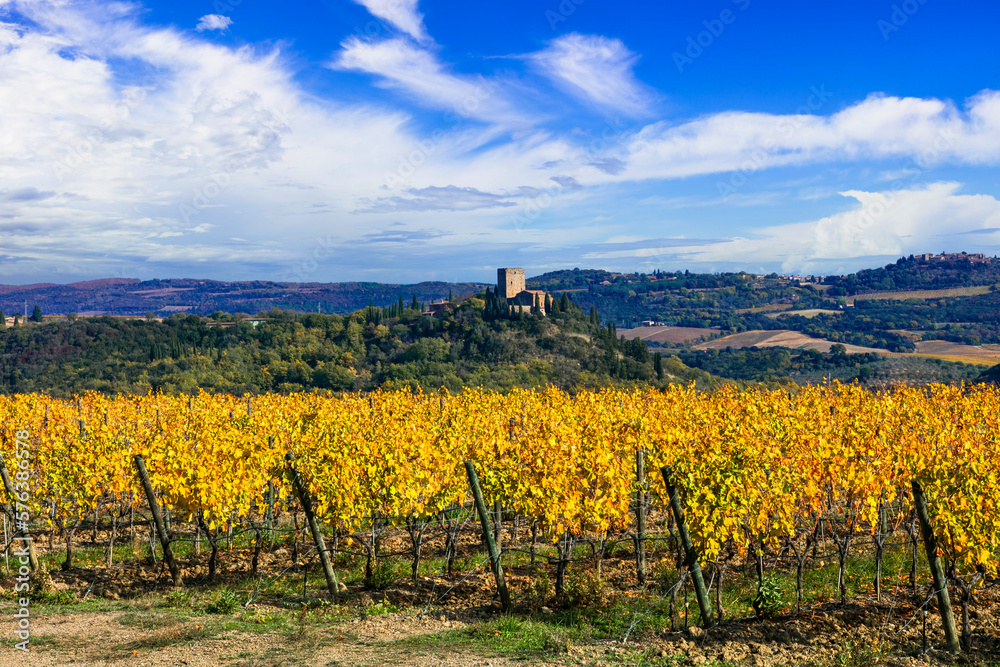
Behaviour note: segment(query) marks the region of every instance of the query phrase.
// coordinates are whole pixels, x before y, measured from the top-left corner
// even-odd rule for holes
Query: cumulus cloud
[[[554,40],[546,49],[527,56],[544,75],[566,89],[572,94],[605,109],[620,111],[633,116],[642,116],[648,113],[654,96],[651,91],[638,81],[633,71],[639,56],[630,51],[620,40],[606,37],[573,33]]]
[[[363,5],[371,14],[389,23],[399,30],[411,36],[419,42],[425,42],[430,40],[423,25],[423,15],[417,10],[418,0],[354,0],[359,4]]]
[[[225,31],[233,22],[231,18],[226,16],[215,14],[210,14],[201,17],[195,29],[197,32],[216,30]]]
[[[962,251],[969,241],[960,237],[969,234],[993,234],[1000,240],[995,230],[1000,223],[1000,201],[991,196],[961,194],[959,183],[937,182],[926,186],[899,190],[870,191],[852,190],[839,193],[856,202],[850,209],[813,221],[765,227],[749,231],[747,236],[704,245],[692,244],[670,248],[683,261],[748,269],[755,266],[779,264],[786,271],[819,272],[843,265],[844,261],[868,257],[896,257],[946,247],[951,251]],[[634,249],[590,254],[589,259],[599,260],[648,257],[661,254],[661,248],[647,246]]]

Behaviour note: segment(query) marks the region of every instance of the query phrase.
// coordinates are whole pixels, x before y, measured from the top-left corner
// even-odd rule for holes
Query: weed
[[[518,589],[518,598],[517,602],[520,606],[533,609],[545,606],[550,600],[553,594],[553,589],[548,573],[535,567],[532,571],[532,581],[525,587]]]
[[[391,614],[400,612],[401,608],[395,605],[382,601],[378,602],[363,608],[364,615],[372,615],[370,616]]]
[[[380,559],[373,565],[371,577],[369,584],[372,589],[379,590],[386,590],[397,581],[404,576],[404,566],[388,559]]]
[[[651,570],[651,579],[656,582],[657,587],[663,592],[669,591],[677,582],[677,572],[670,558],[665,558],[654,564]]]
[[[566,593],[566,598],[570,605],[577,606],[586,606],[603,605],[607,598],[605,581],[591,569],[580,571],[571,571],[568,578]]]
[[[231,615],[242,605],[238,595],[228,588],[222,590],[216,599],[205,608],[207,612],[213,614]]]
[[[869,641],[853,639],[844,642],[835,657],[834,666],[839,667],[875,667],[883,662],[883,652]]]
[[[53,605],[70,605],[77,603],[77,598],[74,593],[67,591],[38,591],[33,594],[33,600],[38,603]]]
[[[781,588],[779,579],[774,574],[769,574],[763,578],[758,587],[757,595],[752,602],[753,607],[759,617],[771,617],[777,614],[782,606],[783,596],[784,590]]]
[[[168,594],[165,598],[166,605],[172,607],[181,608],[191,606],[191,592],[181,589],[177,589]]]

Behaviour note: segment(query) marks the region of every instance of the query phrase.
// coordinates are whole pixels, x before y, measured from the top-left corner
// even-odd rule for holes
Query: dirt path
[[[742,618],[706,632],[695,627],[684,630],[655,629],[633,637],[628,646],[609,641],[580,640],[578,644],[558,639],[560,627],[542,622],[505,619],[480,610],[441,612],[420,619],[413,611],[357,618],[316,618],[303,622],[295,611],[260,610],[263,625],[249,625],[233,616],[199,615],[184,609],[152,609],[56,613],[34,619],[31,654],[16,653],[7,637],[0,651],[0,667],[83,665],[163,667],[225,665],[231,667],[276,667],[280,665],[456,667],[506,667],[516,665],[560,665],[675,667],[704,664],[761,667],[832,665],[913,667],[961,662],[1000,665],[1000,622],[984,604],[973,619],[974,652],[958,658],[940,651],[941,626],[934,614],[928,617],[927,638],[932,650],[921,658],[922,628],[915,624],[886,623],[886,610],[858,604],[833,605],[816,614],[805,612],[762,622]],[[520,652],[499,649],[489,641],[510,621],[513,636],[527,628],[557,639]]]
[[[216,619],[209,617],[194,617],[174,622],[166,615],[149,615],[145,621],[128,612],[109,613],[74,613],[35,619],[31,652],[26,655],[6,646],[0,655],[0,667],[19,666],[103,665],[158,667],[226,665],[262,666],[281,665],[404,665],[460,667],[524,664],[500,658],[486,658],[472,651],[464,653],[432,647],[414,647],[398,644],[403,639],[465,626],[463,622],[401,615],[389,615],[310,628],[298,636],[285,632],[250,633],[237,631],[209,632],[205,626]]]

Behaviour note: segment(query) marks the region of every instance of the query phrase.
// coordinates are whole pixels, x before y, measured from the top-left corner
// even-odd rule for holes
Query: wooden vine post
[[[294,490],[301,503],[320,558],[329,593],[336,600],[339,595],[339,587],[325,542],[313,510],[311,499],[308,489],[299,472],[293,465],[294,454],[290,451],[285,457],[289,467],[289,471]]]
[[[661,470],[668,494],[669,500],[685,555],[685,564],[691,575],[701,615],[703,627],[711,627],[715,625],[714,616],[707,591],[704,582],[697,552],[692,541],[686,525],[684,512],[678,492],[672,481],[672,472],[670,466],[663,466]]]
[[[940,609],[942,622],[946,641],[946,649],[952,653],[960,652],[960,645],[943,566],[938,556],[937,543],[931,524],[925,496],[922,487],[917,480],[912,480],[912,488],[915,510],[921,529],[928,561],[931,571]]]
[[[175,586],[183,586],[181,571],[174,557],[166,528],[142,455],[137,453],[133,459],[152,514],[155,528],[162,546],[164,558],[170,571]]]
[[[475,469],[472,462],[465,460],[465,465],[482,529],[489,553],[490,560],[498,591],[500,597],[502,610],[506,612],[510,610],[511,604],[503,570],[496,544],[493,538],[493,532],[491,528],[489,516]]]
[[[8,470],[2,457],[0,457],[0,476],[7,495],[10,500],[9,508],[5,502],[4,511],[10,514],[12,523],[12,527],[23,541],[27,542],[28,549],[29,565],[31,571],[38,571],[40,566],[37,557],[33,539],[26,529],[17,529],[18,522],[16,514],[17,496],[13,482]]]
[[[645,584],[646,580],[646,555],[645,542],[646,520],[646,493],[644,463],[644,452],[641,448],[636,451],[636,479],[638,490],[637,494],[636,519],[637,523],[636,540],[636,558],[637,580],[640,585]]]

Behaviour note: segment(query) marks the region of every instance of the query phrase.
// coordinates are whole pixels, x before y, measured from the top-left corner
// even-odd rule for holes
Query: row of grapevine
[[[32,445],[30,514],[53,523],[83,517],[107,502],[137,508],[144,500],[135,475],[133,457],[141,454],[163,505],[189,518],[200,514],[211,528],[261,510],[271,494],[291,496],[284,471],[286,452],[294,452],[323,522],[345,534],[358,532],[375,517],[394,524],[435,514],[466,496],[463,460],[474,461],[487,497],[535,523],[554,541],[565,533],[599,534],[624,528],[631,521],[630,504],[635,493],[634,452],[644,450],[648,468],[671,467],[686,504],[692,534],[703,558],[713,560],[728,548],[740,554],[757,545],[776,545],[810,529],[818,517],[843,516],[855,531],[878,533],[881,507],[908,502],[910,483],[916,479],[928,493],[935,532],[952,562],[997,570],[1000,532],[997,437],[1000,432],[1000,394],[995,389],[938,386],[873,393],[855,387],[809,388],[796,395],[772,391],[698,393],[690,389],[582,392],[574,396],[555,390],[500,394],[470,390],[453,397],[396,392],[341,396],[105,396],[92,393],[67,402],[36,394],[0,397],[4,461],[13,469],[15,431],[28,431]],[[664,498],[663,479],[650,474],[653,493]]]

